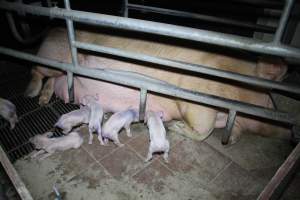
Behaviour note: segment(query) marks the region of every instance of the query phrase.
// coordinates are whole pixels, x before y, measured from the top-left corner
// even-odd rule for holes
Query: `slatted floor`
[[[37,134],[43,133],[53,128],[53,125],[62,114],[66,113],[78,108],[78,106],[70,104],[66,104],[54,96],[51,99],[49,104],[45,106],[40,106],[38,103],[38,98],[26,98],[23,94],[30,79],[30,73],[29,69],[15,64],[0,61],[0,97],[7,99],[14,103],[17,109],[17,114],[19,118],[19,121],[14,129],[10,130],[9,124],[0,116],[0,143],[2,147],[6,152],[11,161],[13,162],[19,158],[29,153],[33,150],[33,146],[29,142],[29,138]],[[59,131],[55,129],[55,136],[62,135]]]

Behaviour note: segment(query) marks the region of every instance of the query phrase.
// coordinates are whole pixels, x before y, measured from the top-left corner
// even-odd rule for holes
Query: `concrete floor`
[[[169,163],[164,163],[161,155],[156,155],[150,163],[144,163],[149,143],[146,127],[142,124],[136,124],[132,125],[133,138],[128,138],[124,132],[120,132],[120,140],[126,146],[119,148],[111,143],[107,146],[100,146],[95,136],[93,145],[87,144],[88,136],[86,128],[81,129],[84,139],[84,143],[79,149],[56,153],[47,159],[40,161],[23,158],[16,161],[14,165],[35,199],[54,199],[55,197],[52,187],[55,184],[64,199],[75,200],[96,199],[111,200],[118,199],[122,200],[151,199],[184,199],[188,200],[197,199],[213,200],[218,199],[226,200],[233,199],[255,199],[292,149],[288,142],[279,140],[249,135],[244,135],[237,144],[227,147],[222,146],[220,142],[221,131],[216,131],[205,142],[197,142],[180,136],[179,122],[173,122],[166,124],[168,131],[168,136],[171,146]],[[292,186],[285,193],[282,199],[300,199],[300,195],[296,188],[300,186],[299,172]]]

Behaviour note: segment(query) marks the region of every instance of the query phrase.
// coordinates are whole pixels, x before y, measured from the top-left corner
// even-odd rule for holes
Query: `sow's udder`
[[[139,109],[140,97],[140,91],[134,89],[121,86],[104,82],[94,80],[86,78],[76,77],[74,80],[74,98],[76,104],[80,104],[82,99],[86,95],[94,95],[98,94],[99,98],[99,102],[103,108],[104,112],[113,112],[113,113],[126,110],[130,107],[133,109]],[[180,117],[176,104],[173,100],[168,98],[155,96],[151,94],[148,94],[147,99],[147,110],[160,111],[164,111],[164,116],[163,120],[168,121],[174,119],[179,119]],[[66,76],[62,76],[55,79],[55,95],[67,102],[69,102]]]

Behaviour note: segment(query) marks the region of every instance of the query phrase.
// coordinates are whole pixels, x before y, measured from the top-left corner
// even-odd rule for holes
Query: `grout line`
[[[233,163],[232,159],[225,167],[218,172],[214,178],[211,178],[213,179],[209,181],[208,184],[209,185],[215,181],[228,167],[229,169],[229,166]]]

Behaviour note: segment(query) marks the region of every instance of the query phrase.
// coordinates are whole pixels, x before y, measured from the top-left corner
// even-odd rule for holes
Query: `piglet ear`
[[[260,58],[259,58],[256,69],[256,72],[257,76],[262,78],[271,80],[280,81],[282,80],[287,71],[287,66],[284,62],[284,61],[279,58],[268,58],[262,57]]]

